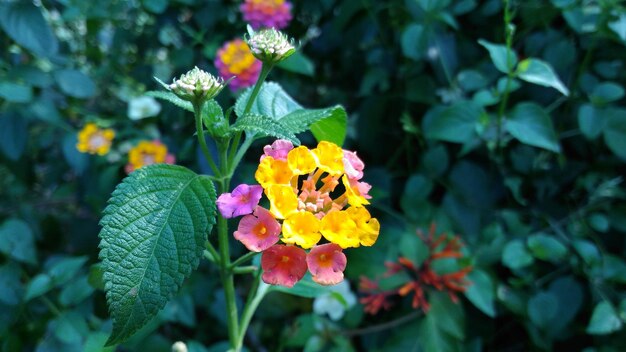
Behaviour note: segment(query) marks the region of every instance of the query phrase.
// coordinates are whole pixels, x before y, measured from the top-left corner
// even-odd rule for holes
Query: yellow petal
[[[298,200],[296,195],[291,186],[287,185],[270,184],[266,190],[266,194],[270,202],[270,212],[276,219],[284,219],[297,212],[298,204]]]
[[[318,158],[318,164],[319,168],[332,175],[339,175],[344,172],[343,155],[343,151],[340,147],[333,143],[325,141],[321,141],[316,148],[312,150],[313,154]]]
[[[310,173],[316,169],[317,165],[316,159],[314,155],[308,148],[303,146],[298,147],[293,149],[288,153],[287,157],[288,165],[294,174],[298,175],[302,175]]]
[[[348,213],[344,211],[331,211],[322,218],[321,223],[321,233],[327,240],[338,245],[343,248],[356,247],[360,246],[359,238],[356,233],[357,226]]]
[[[283,223],[282,232],[283,230],[283,235],[282,242],[289,244],[296,244],[305,249],[311,248],[321,240],[320,227],[320,220],[311,213],[309,212],[302,211],[290,215]]]

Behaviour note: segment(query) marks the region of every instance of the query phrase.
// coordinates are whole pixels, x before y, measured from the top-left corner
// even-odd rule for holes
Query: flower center
[[[281,262],[285,263],[290,261],[290,258],[288,256],[284,256],[284,254],[281,258]]]

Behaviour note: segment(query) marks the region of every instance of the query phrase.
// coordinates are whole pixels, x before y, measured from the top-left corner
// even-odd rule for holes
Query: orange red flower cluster
[[[459,252],[463,246],[458,236],[450,237],[445,233],[435,236],[436,227],[432,224],[427,237],[418,229],[417,234],[428,247],[430,255],[421,265],[415,265],[409,258],[401,257],[395,262],[386,262],[387,270],[383,277],[388,277],[400,273],[408,274],[411,280],[402,284],[401,286],[385,290],[381,288],[378,282],[361,276],[360,291],[366,295],[359,301],[365,305],[365,311],[374,315],[382,309],[387,310],[392,306],[391,297],[398,295],[402,297],[412,295],[412,307],[416,309],[420,308],[426,313],[430,307],[425,292],[429,288],[447,292],[453,302],[458,302],[457,293],[463,292],[470,283],[466,280],[466,276],[473,268],[468,266],[451,273],[439,274],[433,268],[433,262],[440,259],[461,258],[463,253]]]

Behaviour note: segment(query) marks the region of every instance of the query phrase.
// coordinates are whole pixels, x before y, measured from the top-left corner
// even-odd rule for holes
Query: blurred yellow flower
[[[146,140],[140,142],[128,152],[128,163],[125,169],[127,173],[129,173],[144,166],[160,163],[164,163],[171,164],[175,162],[175,158],[172,154],[168,154],[167,146],[157,140],[151,141],[144,141]]]
[[[99,129],[95,123],[87,123],[82,130],[78,132],[76,148],[82,153],[104,155],[108,153],[112,144],[115,134],[114,130],[110,129]]]

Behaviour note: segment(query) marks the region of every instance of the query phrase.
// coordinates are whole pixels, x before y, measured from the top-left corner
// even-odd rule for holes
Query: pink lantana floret
[[[363,170],[365,166],[362,160],[358,157],[356,153],[348,150],[343,150],[343,161],[345,173],[350,180],[360,180],[363,176]]]
[[[245,245],[250,251],[259,252],[266,250],[275,244],[279,241],[279,235],[281,231],[281,224],[273,217],[269,211],[264,208],[257,206],[253,214],[244,216],[239,223],[238,230],[234,232],[234,237]]]
[[[329,243],[327,244],[319,245],[312,248],[306,258],[307,265],[314,281],[322,285],[334,285],[344,280],[344,276],[343,271],[345,270],[347,263],[347,259],[340,246],[333,243]]]
[[[254,29],[265,28],[272,28],[281,29],[287,26],[292,19],[291,8],[292,7],[291,3],[287,1],[271,0],[246,0],[240,5],[240,9],[243,15],[244,20],[250,24]]]
[[[241,184],[234,189],[232,193],[227,193],[221,194],[217,200],[217,206],[221,214],[225,218],[231,218],[252,213],[262,197],[263,188],[259,185],[251,185]]]
[[[261,266],[263,270],[262,280],[267,284],[284,286],[289,287],[293,287],[305,274],[307,270],[306,253],[303,249],[295,246],[278,245],[274,245],[262,252],[261,262]]]
[[[266,145],[263,149],[264,153],[261,157],[261,160],[268,156],[270,156],[276,160],[286,160],[288,154],[294,147],[292,143],[287,140],[280,139],[275,141],[270,145]]]

